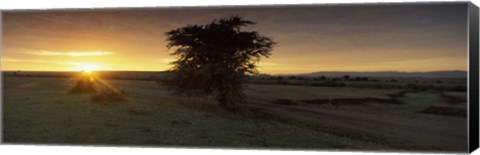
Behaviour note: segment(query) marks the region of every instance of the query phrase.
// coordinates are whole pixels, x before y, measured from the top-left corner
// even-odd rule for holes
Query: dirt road
[[[266,102],[256,101],[245,106],[282,121],[294,122],[297,124],[314,128],[318,130],[356,139],[361,139],[369,142],[373,142],[399,150],[437,151],[466,151],[467,147],[467,137],[466,118],[461,118],[411,113],[372,113],[358,112],[342,109],[326,108],[322,108],[298,105],[294,106],[290,105],[279,105]]]

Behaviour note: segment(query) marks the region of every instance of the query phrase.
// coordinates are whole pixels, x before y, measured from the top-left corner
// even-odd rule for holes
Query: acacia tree
[[[173,75],[161,82],[178,93],[182,94],[203,96],[214,95],[221,106],[228,106],[245,101],[244,91],[245,87],[244,83],[246,76],[258,73],[256,65],[262,57],[268,57],[271,53],[273,47],[276,43],[271,38],[261,35],[255,31],[246,31],[241,29],[245,27],[256,23],[242,18],[237,15],[217,20],[205,25],[189,25],[166,32],[168,49],[174,49],[171,55],[176,56],[177,60],[172,62],[173,68],[169,70]]]

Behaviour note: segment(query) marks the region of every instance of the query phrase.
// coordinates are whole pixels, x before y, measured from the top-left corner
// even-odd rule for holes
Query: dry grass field
[[[104,80],[126,94],[128,101],[96,102],[90,100],[95,93],[85,94],[72,94],[67,91],[74,85],[75,80],[65,77],[17,77],[3,76],[3,128],[4,142],[18,144],[34,143],[49,144],[106,145],[168,146],[201,147],[321,149],[384,150],[449,151],[465,151],[467,146],[466,119],[462,114],[466,109],[465,92],[445,91],[440,92],[431,90],[421,91],[413,91],[405,89],[386,89],[343,87],[319,87],[295,85],[278,85],[248,84],[246,91],[248,99],[247,103],[239,105],[237,110],[231,111],[218,107],[216,102],[211,98],[201,98],[174,96],[167,89],[151,81],[131,80]],[[458,111],[445,110],[453,108]]]

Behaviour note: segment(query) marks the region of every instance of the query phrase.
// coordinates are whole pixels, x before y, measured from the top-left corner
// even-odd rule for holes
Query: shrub
[[[328,79],[324,76],[320,76],[319,78],[318,76],[318,80],[324,80]]]
[[[70,93],[90,93],[95,92],[94,85],[94,81],[89,79],[90,78],[82,78],[78,80],[75,86],[70,89]]]

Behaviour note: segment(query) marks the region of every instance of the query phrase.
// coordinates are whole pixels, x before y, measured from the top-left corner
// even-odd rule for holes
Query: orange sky
[[[162,71],[170,67],[168,63],[175,59],[167,51],[164,33],[169,30],[189,24],[206,24],[217,18],[233,15],[239,15],[258,23],[248,28],[272,38],[279,43],[274,49],[270,58],[262,60],[259,65],[259,72],[273,74],[302,73],[321,71],[424,71],[447,70],[467,70],[467,58],[466,3],[446,4],[412,5],[372,5],[287,7],[261,7],[164,9],[133,9],[69,11],[3,12],[1,70],[26,70],[63,71],[80,70],[88,66],[95,69],[110,70]]]

